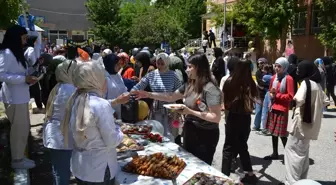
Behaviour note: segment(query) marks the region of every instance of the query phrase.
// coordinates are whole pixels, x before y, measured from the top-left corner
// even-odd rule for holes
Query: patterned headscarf
[[[276,77],[273,82],[272,87],[275,89],[277,89],[277,85],[281,80],[280,88],[280,92],[283,93],[286,91],[286,78],[288,74],[287,72],[289,65],[289,64],[288,60],[284,57],[281,57],[276,60],[275,64],[277,64],[281,65],[284,71],[283,70],[283,74],[279,75],[280,74],[276,74]]]
[[[82,49],[81,48],[77,48],[77,51],[80,58],[83,62],[86,62],[90,60],[90,57],[88,53]]]
[[[78,64],[72,75],[73,80],[73,84],[77,87],[77,91],[71,96],[67,104],[66,109],[65,116],[62,122],[61,126],[62,132],[64,136],[64,143],[66,147],[68,144],[68,132],[71,115],[72,108],[75,107],[77,108],[76,117],[76,129],[72,132],[79,132],[79,136],[73,139],[80,142],[85,139],[84,131],[85,131],[87,127],[93,119],[90,111],[89,98],[89,93],[96,93],[99,97],[103,97],[104,94],[103,89],[105,81],[105,72],[104,68],[100,65],[96,63],[92,62],[82,63]],[[79,101],[75,102],[76,98]]]
[[[77,63],[73,61],[67,60],[57,66],[55,73],[56,79],[58,82],[52,90],[49,95],[46,108],[46,118],[44,119],[48,120],[51,118],[53,111],[53,102],[54,102],[59,88],[61,83],[67,83],[72,84],[72,73],[76,67],[77,65]]]

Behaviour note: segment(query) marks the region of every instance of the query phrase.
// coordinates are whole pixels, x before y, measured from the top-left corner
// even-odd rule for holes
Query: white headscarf
[[[84,132],[89,124],[91,123],[92,119],[89,103],[89,92],[96,93],[99,97],[103,97],[104,92],[103,88],[105,83],[105,72],[104,68],[100,65],[96,63],[92,62],[87,62],[78,64],[72,75],[73,80],[73,84],[77,87],[77,91],[71,96],[67,104],[66,109],[65,116],[62,122],[61,126],[62,132],[64,136],[64,143],[66,147],[68,144],[68,134],[69,124],[71,116],[72,107],[77,107],[76,118],[76,129],[72,132],[79,132],[78,137],[73,139],[78,140],[84,140],[85,138]],[[75,102],[76,98],[79,101]]]
[[[72,84],[72,73],[75,68],[76,68],[77,64],[75,61],[66,60],[58,65],[55,72],[56,79],[58,83],[55,86],[50,93],[48,99],[46,109],[46,120],[48,120],[51,118],[53,109],[53,103],[57,94],[56,94],[59,88],[61,83],[67,83]]]
[[[169,67],[171,60],[168,54],[164,53],[159,53],[156,57],[156,61],[160,59],[165,63],[165,68],[168,69],[169,69]]]

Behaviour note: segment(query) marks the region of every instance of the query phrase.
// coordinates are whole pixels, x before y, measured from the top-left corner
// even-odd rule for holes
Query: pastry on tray
[[[124,135],[123,139],[119,146],[118,146],[116,150],[117,150],[118,154],[120,152],[132,151],[136,151],[143,150],[144,148],[143,146],[136,142],[137,141],[133,139],[126,135]]]
[[[233,181],[231,179],[227,179],[222,177],[219,177],[204,173],[197,173],[185,183],[183,184],[186,185],[235,185]]]
[[[131,124],[121,123],[120,126],[121,129],[124,134],[132,134],[145,135],[151,132],[152,128],[152,126],[150,125],[140,124],[136,125],[138,124]]]
[[[130,173],[133,173],[142,175],[147,176],[151,176],[156,178],[169,179],[176,179],[181,172],[185,168],[186,164],[184,161],[176,156],[172,156],[172,157],[164,155],[163,153],[156,153],[151,155],[145,156],[138,156],[133,158],[131,162],[127,163],[123,168],[123,171]]]

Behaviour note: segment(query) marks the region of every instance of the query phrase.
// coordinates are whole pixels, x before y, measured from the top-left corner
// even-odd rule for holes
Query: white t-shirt
[[[202,42],[202,46],[205,47],[207,46],[208,42],[208,40],[203,40]]]

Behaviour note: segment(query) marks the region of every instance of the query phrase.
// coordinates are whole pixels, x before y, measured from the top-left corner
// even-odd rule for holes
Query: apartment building
[[[43,39],[55,43],[57,39],[71,39],[77,41],[82,41],[87,39],[94,38],[94,36],[89,30],[91,25],[86,16],[87,11],[85,5],[85,0],[27,0],[30,8],[29,13],[35,16],[38,22],[42,22],[42,27],[45,31],[43,34]]]
[[[310,60],[314,60],[317,58],[325,55],[325,48],[318,39],[316,35],[320,32],[320,28],[317,17],[319,11],[318,6],[314,5],[313,0],[304,0],[299,9],[295,14],[294,19],[293,25],[290,34],[288,34],[288,39],[292,39],[295,47],[295,52],[299,58],[302,58]],[[214,27],[210,20],[213,15],[209,12],[203,16],[203,21],[202,30],[207,30],[211,29],[215,31],[219,37],[223,29],[224,28],[214,28]],[[256,38],[256,47],[259,56],[268,56],[267,48]],[[224,5],[224,0],[208,0],[216,3]],[[231,5],[239,0],[227,0],[227,6]],[[278,42],[278,49],[280,49],[280,42]],[[269,58],[274,58],[274,56],[269,56]],[[226,11],[230,11],[228,7]],[[229,25],[230,23],[226,24]]]

